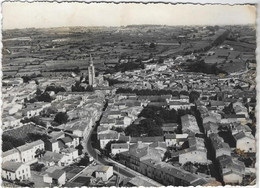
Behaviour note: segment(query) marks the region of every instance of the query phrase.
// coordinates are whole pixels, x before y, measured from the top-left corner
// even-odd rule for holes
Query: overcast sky
[[[152,4],[123,4],[101,3],[93,3],[89,4],[81,3],[54,3],[40,2],[30,3],[6,2],[2,4],[3,25],[3,29],[24,28],[28,28],[33,27],[37,28],[48,27],[75,26],[122,26],[134,24],[151,24],[174,25],[219,25],[242,24],[255,24],[256,14],[256,9],[254,6],[244,5],[237,5],[233,6],[225,5],[190,5]]]

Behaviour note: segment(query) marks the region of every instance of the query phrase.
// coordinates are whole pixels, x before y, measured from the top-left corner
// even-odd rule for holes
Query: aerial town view
[[[213,186],[236,185],[244,186],[256,184],[256,80],[256,29],[254,24],[220,24],[216,23],[211,24],[183,25],[165,24],[133,24],[118,26],[81,26],[7,28],[2,30],[2,165],[2,187],[79,187],[83,186],[94,187],[127,187],[192,186]],[[5,11],[2,16],[5,22]]]

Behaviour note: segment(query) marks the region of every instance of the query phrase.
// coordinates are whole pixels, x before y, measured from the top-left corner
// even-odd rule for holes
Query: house
[[[75,135],[69,134],[66,133],[64,138],[59,138],[58,140],[59,144],[60,142],[59,147],[62,148],[61,146],[65,145],[65,146],[74,148],[78,146],[79,144],[79,137]]]
[[[217,158],[219,165],[220,172],[223,178],[224,183],[227,184],[241,184],[244,176],[245,174],[245,164],[242,162],[233,158],[230,156],[223,155]]]
[[[219,131],[220,124],[211,122],[206,122],[208,123],[203,123],[204,131],[207,136],[208,138],[210,134],[214,133],[218,133]]]
[[[238,132],[240,133],[238,133],[234,135],[233,136],[236,142],[236,148],[244,151],[247,152],[251,153],[252,152],[256,152],[256,140],[252,134],[250,133]]]
[[[97,168],[95,172],[95,176],[96,178],[100,178],[103,181],[108,181],[113,175],[113,167],[111,166],[106,166],[100,165],[98,166],[97,167]]]
[[[121,116],[121,111],[108,111],[106,112],[107,114],[108,119],[117,119],[123,116]]]
[[[26,163],[28,162],[32,163],[36,161],[37,159],[36,157],[37,151],[42,150],[43,152],[44,148],[45,150],[44,143],[42,140],[38,140],[30,143],[27,143],[24,145],[17,147],[18,150],[20,154],[21,160],[21,162]]]
[[[215,158],[217,158],[224,155],[229,156],[231,156],[231,149],[228,144],[224,142],[223,138],[218,136],[218,134],[214,134],[216,133],[212,134],[209,137],[211,141],[211,143],[213,147],[213,153],[215,154]]]
[[[165,135],[166,134],[170,134],[174,133],[177,129],[178,128],[178,124],[176,123],[163,123],[162,125],[162,129]]]
[[[217,123],[218,121],[218,119],[214,116],[210,115],[203,118],[203,124],[208,123],[208,122]]]
[[[15,117],[11,116],[6,116],[8,117],[4,117],[2,121],[3,123],[2,128],[3,130],[11,128],[17,127],[23,124],[21,122],[20,123],[21,119],[16,119]]]
[[[66,172],[62,170],[57,169],[51,173],[48,173],[44,174],[43,179],[44,182],[54,186],[61,186],[65,184],[66,182]]]
[[[56,132],[58,131],[54,131],[50,133],[49,132],[49,136],[52,138],[58,140],[56,139],[64,138],[65,137],[65,133],[62,131],[60,131]]]
[[[164,137],[162,136],[155,136],[153,137],[131,137],[130,144],[143,143],[147,144],[151,144],[155,142],[162,142],[164,141]]]
[[[245,106],[241,106],[237,105],[238,106],[235,106],[234,110],[235,114],[240,115],[244,115],[247,119],[249,116],[248,111],[246,107]]]
[[[111,145],[111,154],[115,155],[122,152],[130,150],[129,149],[129,144],[127,143],[114,143],[112,144]]]
[[[8,161],[21,162],[21,159],[20,154],[18,149],[14,148],[13,149],[6,151],[2,153],[2,163],[6,163],[4,162]]]
[[[46,166],[54,166],[56,165],[62,167],[60,166],[65,166],[71,164],[71,161],[68,162],[68,157],[66,155],[58,153],[50,152],[51,151],[46,151],[44,155],[39,159],[39,163],[41,163],[45,165]]]
[[[197,134],[195,133],[200,133],[200,132],[196,119],[193,115],[187,114],[181,117],[182,127],[182,133],[186,133],[190,135]]]
[[[172,146],[176,144],[177,144],[176,138],[176,134],[165,134],[164,136],[166,145],[167,147]]]
[[[215,107],[219,110],[223,110],[225,106],[225,105],[224,101],[220,101],[212,100],[210,102],[210,106],[213,107]]]
[[[2,178],[9,180],[16,180],[16,179],[21,181],[24,180],[28,180],[31,176],[30,166],[26,164],[20,163],[22,162],[7,161],[2,164]]]
[[[245,132],[243,133],[250,134],[252,132],[251,128],[247,125],[243,125],[239,123],[233,123],[229,125],[230,129],[231,133],[232,131],[232,135],[236,134],[240,132]]]
[[[122,163],[127,166],[139,172],[140,172],[140,169],[139,169],[141,161],[148,159],[152,159],[156,161],[162,161],[162,160],[166,151],[166,144],[160,143],[153,143],[151,144],[139,142],[138,143],[131,145],[130,144],[129,151],[127,151],[119,153],[119,158],[121,162]]]
[[[166,145],[167,147],[175,145],[180,146],[186,141],[188,140],[188,134],[165,134],[164,136]]]
[[[242,124],[246,124],[247,122],[246,118],[244,114],[232,114],[228,115],[223,115],[223,118],[221,119],[221,123],[232,123],[237,122]]]
[[[108,142],[115,140],[118,140],[119,138],[119,133],[115,131],[111,132],[102,134],[99,134],[98,138],[99,137],[100,144],[100,148],[104,149]]]
[[[139,169],[140,173],[166,186],[173,186],[171,185],[178,186],[196,186],[200,185],[201,186],[206,184],[211,180],[207,180],[196,174],[193,174],[178,167],[172,165],[165,162],[152,160],[153,159],[149,159],[141,161]],[[156,185],[159,186],[161,185]]]
[[[207,151],[204,144],[204,140],[201,138],[197,138],[193,137],[194,138],[188,138],[189,148],[179,151],[178,150],[179,156],[179,163],[184,164],[188,162],[196,163],[207,164],[208,163],[207,156]]]
[[[77,149],[71,148],[63,148],[60,152],[60,153],[65,155],[66,156],[66,160],[68,164],[70,164],[76,161],[77,161],[78,157],[79,159],[78,151]]]
[[[34,104],[27,106],[24,110],[23,108],[23,112],[22,112],[24,116],[28,117],[26,118],[31,118],[31,117],[40,115],[40,113],[43,109],[51,106],[51,103],[39,102],[37,103],[32,103]]]
[[[51,139],[46,140],[44,141],[45,145],[45,150],[47,151],[56,152],[54,153],[59,153],[60,150],[58,142],[56,139],[51,138]]]
[[[192,105],[193,107],[194,105],[194,104],[186,102],[174,101],[170,101],[169,104],[169,108],[171,109],[175,109],[176,111],[180,109],[184,110],[186,109],[190,109]]]

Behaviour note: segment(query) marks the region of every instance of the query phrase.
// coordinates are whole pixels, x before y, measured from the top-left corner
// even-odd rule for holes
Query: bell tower
[[[94,87],[96,86],[95,79],[95,66],[94,68],[92,57],[90,53],[90,66],[88,67],[88,71],[89,85],[90,85]]]

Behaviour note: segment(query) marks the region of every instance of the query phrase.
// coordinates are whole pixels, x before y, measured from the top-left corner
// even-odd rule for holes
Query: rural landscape
[[[3,54],[2,65],[3,76],[2,81],[2,181],[3,186],[12,187],[24,186],[35,187],[47,187],[62,186],[66,187],[133,186],[194,186],[255,185],[256,181],[256,80],[256,29],[253,25],[197,26],[139,25],[128,25],[119,27],[69,27],[10,29],[2,31]]]

